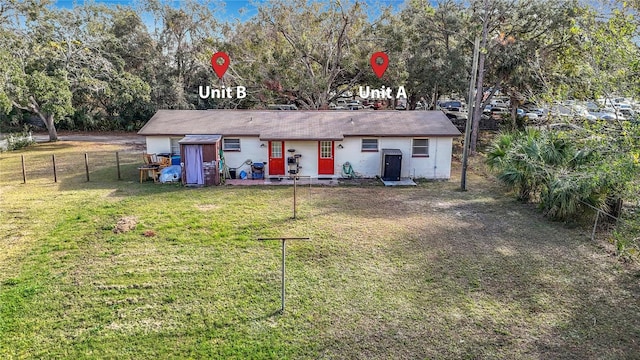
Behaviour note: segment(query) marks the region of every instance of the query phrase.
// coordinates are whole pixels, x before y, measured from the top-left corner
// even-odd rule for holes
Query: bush
[[[31,132],[23,132],[21,133],[12,133],[7,136],[5,140],[6,142],[6,150],[11,151],[18,150],[30,146],[36,142],[32,136]]]

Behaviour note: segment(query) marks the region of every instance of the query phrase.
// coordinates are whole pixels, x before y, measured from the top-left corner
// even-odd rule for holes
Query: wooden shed
[[[180,152],[183,165],[182,172],[182,181],[185,186],[211,186],[220,184],[220,171],[219,171],[221,135],[188,135],[178,141],[180,148]]]

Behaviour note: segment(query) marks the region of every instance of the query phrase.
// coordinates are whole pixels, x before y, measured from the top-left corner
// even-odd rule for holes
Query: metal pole
[[[87,182],[91,181],[90,180],[89,170],[88,153],[85,153],[84,156],[85,163],[86,175]]]
[[[309,237],[281,237],[277,238],[259,238],[256,240],[260,241],[279,240],[282,242],[281,257],[282,255],[281,262],[281,307],[280,311],[283,315],[285,307],[285,282],[286,264],[285,260],[286,256],[286,243],[285,245],[286,240],[309,240]]]
[[[295,176],[294,179],[294,192],[293,215],[293,219],[296,219],[297,198],[297,190],[296,192],[297,186],[297,176]]]
[[[121,180],[120,162],[119,156],[119,152],[116,152],[116,156],[117,174],[117,179],[120,180]]]
[[[474,43],[474,48],[472,69],[471,78],[469,89],[468,100],[467,107],[468,105],[468,113],[465,128],[465,136],[463,146],[462,173],[461,171],[461,190],[466,192],[466,178],[469,150],[469,145],[471,134],[471,129],[474,107],[472,104],[474,99],[474,89],[477,91],[482,91],[482,89],[476,89],[476,78],[478,70],[478,60],[479,54],[480,38],[476,36]]]
[[[55,154],[52,154],[53,173],[54,177],[54,182],[57,183],[57,174],[56,167]]]
[[[282,242],[282,257],[281,262],[282,260],[281,279],[281,313],[284,313],[285,307],[285,266],[286,249],[285,251],[286,246],[285,245],[286,241],[283,237]]]
[[[23,182],[25,185],[26,183],[26,171],[24,155],[21,155],[22,168]]]

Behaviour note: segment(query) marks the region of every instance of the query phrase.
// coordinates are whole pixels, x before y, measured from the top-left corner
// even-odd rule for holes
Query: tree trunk
[[[437,84],[436,84],[433,89],[433,93],[432,94],[430,108],[433,110],[437,110],[437,105],[438,99],[439,97]]]
[[[518,98],[512,95],[510,99],[511,111],[511,130],[515,130],[518,126],[517,119],[517,110],[520,105]]]
[[[43,114],[39,112],[37,114],[43,121],[48,131],[49,135],[49,141],[53,142],[58,141],[58,137],[56,127],[55,129],[54,116],[53,114]]]

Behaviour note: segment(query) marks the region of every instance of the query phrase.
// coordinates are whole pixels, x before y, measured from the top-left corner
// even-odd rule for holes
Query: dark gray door
[[[402,157],[399,155],[385,155],[385,167],[383,176],[383,180],[388,181],[400,181],[401,165],[401,161]]]

